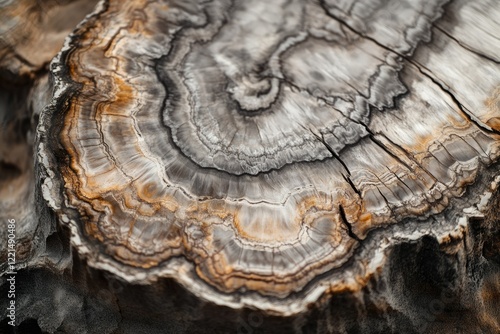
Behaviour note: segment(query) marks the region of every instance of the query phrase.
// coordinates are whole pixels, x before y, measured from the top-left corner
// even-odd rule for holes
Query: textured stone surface
[[[51,316],[34,304],[26,309],[25,319],[34,318],[45,331],[71,332],[87,317],[93,318],[103,306],[103,319],[81,327],[81,332],[161,330],[163,323],[171,323],[171,332],[258,331],[338,332],[359,331],[431,332],[457,321],[458,331],[497,331],[499,311],[492,300],[499,297],[497,203],[498,162],[500,138],[500,76],[498,30],[499,7],[492,1],[286,1],[129,1],[103,1],[71,34],[51,65],[51,81],[41,74],[32,74],[34,83],[18,93],[37,107],[29,110],[20,102],[17,114],[40,114],[35,153],[35,192],[24,192],[30,216],[23,225],[39,234],[40,243],[22,242],[32,249],[25,274],[53,287],[47,291],[34,289],[29,294],[46,301],[56,294],[71,294],[73,302],[61,302],[57,316]],[[26,78],[26,73],[0,63],[18,78]],[[86,300],[105,290],[105,299]],[[35,45],[12,42],[13,49]],[[110,282],[119,282],[120,289],[110,289]],[[10,131],[5,137],[21,144]],[[30,171],[30,159],[21,166]],[[39,267],[52,267],[50,275]],[[216,320],[211,314],[225,314]]]

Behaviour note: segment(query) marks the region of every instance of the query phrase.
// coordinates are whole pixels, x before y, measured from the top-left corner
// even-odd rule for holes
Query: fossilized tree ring
[[[105,1],[76,30],[51,65],[56,85],[55,98],[42,116],[39,160],[46,173],[42,187],[46,200],[72,232],[72,243],[93,267],[105,269],[130,282],[145,282],[171,276],[198,296],[221,304],[258,307],[285,315],[303,310],[321,295],[350,280],[362,281],[371,271],[356,273],[356,278],[342,276],[342,269],[370,231],[400,222],[417,214],[424,217],[443,211],[451,197],[461,194],[480,164],[489,165],[498,158],[498,137],[487,123],[488,111],[478,116],[478,125],[425,75],[407,75],[420,72],[408,59],[421,42],[429,40],[431,23],[441,15],[445,0],[367,1],[345,2],[325,1],[218,1],[209,2],[187,1]],[[384,129],[384,124],[396,124],[402,112],[408,121],[396,129]],[[426,124],[427,113],[440,115],[433,125]],[[395,110],[395,98],[401,98],[399,110]]]

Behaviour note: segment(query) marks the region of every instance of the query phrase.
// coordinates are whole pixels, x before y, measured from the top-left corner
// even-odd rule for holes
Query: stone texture
[[[26,289],[21,319],[50,332],[270,332],[455,332],[497,332],[500,312],[494,301],[499,297],[497,191],[500,132],[500,69],[496,51],[498,10],[492,1],[273,1],[109,1],[102,1],[71,34],[51,64],[51,79],[33,69],[15,70],[1,63],[12,82],[31,81],[14,93],[29,102],[10,102],[13,93],[4,92],[3,109],[14,108],[17,118],[31,117],[36,139],[34,168],[29,152],[33,138],[16,137],[12,124],[4,137],[21,147],[22,154],[5,150],[3,161],[13,166],[2,180],[11,187],[24,181],[17,198],[0,192],[8,203],[0,217],[16,217],[28,237],[18,243],[28,250],[20,280],[40,282],[40,286]],[[22,215],[13,209],[13,197],[29,204]],[[5,38],[15,50],[37,45]],[[57,312],[49,313],[31,299],[51,303]],[[25,27],[24,32],[35,37],[42,27]],[[27,20],[22,15],[10,14],[17,21]]]

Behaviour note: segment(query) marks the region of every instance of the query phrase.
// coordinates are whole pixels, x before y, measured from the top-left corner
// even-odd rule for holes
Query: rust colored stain
[[[495,117],[488,119],[485,123],[493,129],[500,131],[500,117]]]
[[[118,76],[113,76],[113,86],[115,87],[115,91],[114,100],[109,102],[106,107],[103,113],[111,114],[122,115],[122,110],[125,110],[130,107],[132,103],[136,100],[136,98],[133,87],[127,83]]]
[[[485,123],[490,127],[495,130],[500,131],[500,116],[496,116],[500,114],[500,87],[497,87],[492,93],[490,98],[485,101],[485,104],[488,110],[489,111],[488,116],[492,115],[496,115],[493,117],[491,117],[487,119]]]

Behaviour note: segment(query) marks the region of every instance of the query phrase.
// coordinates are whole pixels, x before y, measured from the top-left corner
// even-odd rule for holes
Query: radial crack
[[[463,48],[468,51],[482,58],[497,64],[500,64],[500,61],[494,59],[487,55],[481,53],[474,49],[457,39],[445,30],[438,25],[434,25],[435,28],[454,41]]]
[[[347,219],[345,211],[342,205],[340,203],[339,205],[339,215],[343,224],[346,226],[347,230],[349,236],[359,242],[363,241],[353,232],[353,230],[352,226]]]

